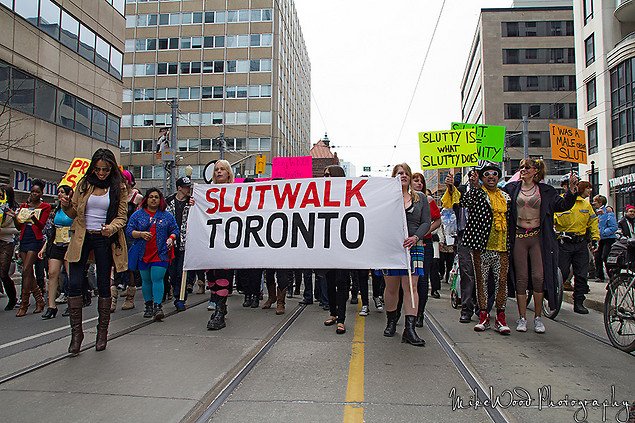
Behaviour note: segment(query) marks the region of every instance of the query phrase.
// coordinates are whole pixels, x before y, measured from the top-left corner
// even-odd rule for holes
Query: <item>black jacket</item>
[[[634,236],[634,235],[631,231],[627,221],[627,217],[623,217],[618,223],[618,233],[623,237],[630,238]]]
[[[489,198],[484,189],[479,188],[477,189],[471,189],[461,195],[459,205],[466,208],[468,213],[466,228],[461,240],[461,245],[473,250],[477,250],[481,252],[485,251],[490,234],[493,221],[493,213],[489,202]],[[509,195],[504,190],[502,193],[507,202],[507,208],[506,219],[509,223],[510,201]],[[509,251],[510,227],[508,223],[507,239],[506,243]]]
[[[542,183],[538,184],[541,198],[540,215],[540,242],[542,249],[542,256],[544,279],[543,285],[550,308],[555,308],[556,303],[555,286],[558,276],[558,243],[554,229],[553,213],[566,211],[572,208],[575,203],[576,195],[572,194],[567,190],[564,196],[559,195],[557,191],[552,186]],[[517,216],[517,199],[520,192],[522,181],[517,181],[506,184],[503,190],[511,196],[511,212],[509,228],[511,235],[511,244],[512,252],[515,239]],[[508,296],[515,297],[515,277],[513,260],[510,260],[510,278],[508,278]],[[531,278],[529,284],[531,285]]]

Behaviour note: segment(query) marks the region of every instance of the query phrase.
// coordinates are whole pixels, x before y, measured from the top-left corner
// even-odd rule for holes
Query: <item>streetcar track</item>
[[[8,382],[19,378],[33,372],[49,366],[65,359],[75,357],[69,353],[64,353],[59,355],[46,359],[21,369],[1,378],[0,381],[0,386]],[[152,318],[133,325],[108,336],[108,342],[145,327],[155,322]],[[83,345],[80,350],[80,353],[95,347],[96,341],[92,341]],[[193,304],[189,308],[195,307],[207,302],[207,298]],[[164,313],[166,318],[178,313],[176,310]]]
[[[259,345],[254,348],[227,373],[222,381],[216,384],[199,402],[199,406],[193,408],[180,422],[187,423],[185,422],[203,423],[211,421],[213,415],[227,400],[231,394],[235,391],[245,378],[276,343],[295,321],[306,307],[306,305],[298,305],[284,322],[278,325]]]
[[[482,377],[478,373],[461,355],[455,347],[450,343],[451,338],[432,314],[426,310],[424,319],[428,327],[459,373],[473,392],[483,401],[486,399],[492,404],[492,399],[488,394]],[[494,423],[514,423],[516,420],[503,410],[495,407],[490,407],[484,406],[482,407]]]
[[[588,337],[604,344],[616,350],[627,354],[635,357],[635,352],[631,352],[631,353],[621,350],[613,345],[608,339],[596,333],[586,329],[573,323],[571,323],[566,320],[560,319],[558,315],[554,318],[549,320],[560,324],[568,328]],[[534,311],[533,307],[527,307],[528,310]]]

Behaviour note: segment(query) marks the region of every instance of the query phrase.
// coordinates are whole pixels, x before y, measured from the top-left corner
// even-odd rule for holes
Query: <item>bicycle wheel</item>
[[[553,320],[558,314],[561,309],[562,302],[563,298],[563,281],[562,276],[560,270],[558,270],[557,275],[557,280],[555,285],[556,303],[554,309],[550,308],[546,296],[543,296],[543,315],[548,318]],[[530,290],[527,297],[527,305],[529,305],[533,298],[533,294]]]
[[[563,282],[562,275],[558,269],[557,275],[557,279],[554,287],[555,289],[556,303],[554,309],[550,308],[547,299],[543,299],[543,312],[544,316],[550,319],[554,319],[558,314],[561,308],[562,303],[563,299]]]
[[[635,274],[630,272],[616,274],[611,280],[605,297],[604,308],[604,324],[607,335],[612,345],[621,350],[627,352],[635,351],[635,288],[632,282],[635,278]]]

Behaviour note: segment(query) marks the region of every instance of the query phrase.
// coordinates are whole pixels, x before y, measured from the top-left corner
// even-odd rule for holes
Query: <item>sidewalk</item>
[[[584,303],[585,307],[598,311],[603,313],[604,309],[604,301],[606,293],[606,282],[602,283],[597,279],[589,279],[588,283],[589,285],[590,292],[586,295],[586,299]],[[563,301],[568,303],[573,304],[573,292],[569,291],[565,291],[563,297]]]

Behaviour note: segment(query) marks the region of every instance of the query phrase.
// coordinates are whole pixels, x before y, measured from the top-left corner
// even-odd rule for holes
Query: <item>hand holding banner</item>
[[[62,179],[59,185],[65,185],[70,186],[74,191],[78,182],[84,175],[86,171],[90,164],[90,160],[82,158],[74,158],[71,163],[68,169],[66,175]]]

